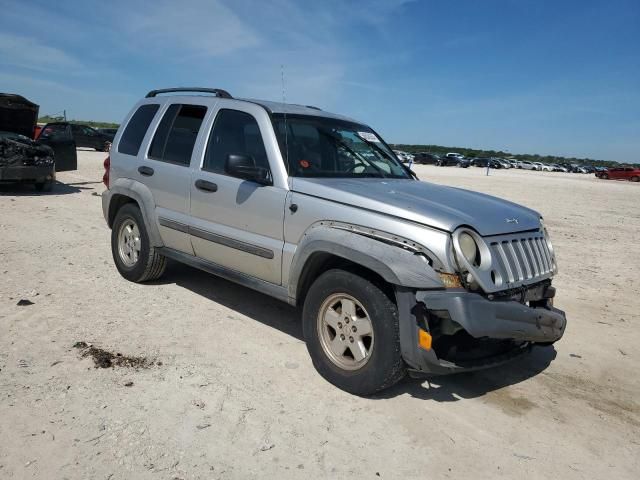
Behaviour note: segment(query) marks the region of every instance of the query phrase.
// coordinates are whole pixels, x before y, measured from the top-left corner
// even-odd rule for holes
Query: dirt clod
[[[125,356],[120,353],[113,353],[97,347],[90,346],[85,342],[81,341],[74,344],[74,348],[81,349],[81,357],[91,357],[93,360],[96,368],[124,367],[139,368],[148,368],[154,365],[154,362],[144,357]]]
[[[17,306],[27,306],[34,305],[34,302],[31,301],[27,299],[22,299],[17,302]]]

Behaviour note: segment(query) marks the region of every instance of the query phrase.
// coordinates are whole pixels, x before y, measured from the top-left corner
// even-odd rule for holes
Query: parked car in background
[[[520,161],[518,163],[518,167],[516,167],[520,169],[531,170],[535,170],[535,167],[532,162],[528,161]]]
[[[55,179],[55,163],[54,152],[51,147],[36,142],[29,137],[13,132],[0,131],[0,184],[15,183],[23,183],[34,184],[37,191],[50,191]]]
[[[640,168],[634,167],[619,167],[615,168],[610,168],[606,171],[601,173],[600,178],[604,179],[621,180],[629,180],[635,182],[640,181]]]
[[[540,170],[543,171],[551,172],[554,171],[554,167],[551,165],[545,164],[541,164]]]
[[[531,162],[532,168],[532,170],[541,171],[543,166],[544,165],[540,162]]]
[[[97,128],[96,130],[104,135],[108,138],[110,142],[113,142],[113,140],[116,134],[118,129],[116,128]]]
[[[499,163],[502,167],[503,168],[508,169],[512,168],[512,166],[510,162],[504,159],[498,158],[496,158],[492,159]]]
[[[426,164],[437,165],[441,159],[438,155],[426,152],[419,152],[414,154],[414,163],[419,164]]]
[[[498,161],[496,159],[484,157],[477,157],[471,160],[471,165],[478,167],[485,167],[489,166],[491,168],[496,169],[500,169],[504,168],[502,164]]]
[[[47,124],[43,127],[38,139],[45,139],[50,135],[53,130],[58,130],[62,128],[70,128],[73,139],[75,142],[76,147],[92,148],[98,151],[108,151],[112,138],[107,135],[102,133],[91,127],[85,125],[75,124],[67,122],[53,122]]]
[[[46,183],[54,177],[44,171],[48,169],[46,158],[50,151],[42,146],[47,146],[52,150],[55,163],[55,171],[75,170],[77,166],[77,156],[74,142],[69,127],[52,135],[33,141],[40,106],[19,95],[6,93],[0,93],[0,131],[4,132],[3,147],[2,151],[4,170],[3,176],[5,180],[17,181],[22,179],[42,185],[42,189],[47,189]],[[38,174],[34,174],[31,166],[47,167]],[[29,167],[21,172],[25,174],[22,178],[20,171],[13,168],[17,166]],[[6,169],[11,166],[11,171]]]
[[[460,168],[467,168],[469,167],[471,163],[470,159],[466,158],[461,158],[463,159],[460,159],[457,165]]]
[[[594,173],[596,177],[601,178],[602,174],[608,171],[608,168],[606,167],[597,166],[595,169]]]
[[[551,166],[554,172],[568,172],[568,169],[564,166],[557,164],[552,164],[549,166]]]
[[[466,158],[465,157],[461,155],[457,155],[455,156],[447,156],[441,157],[436,165],[444,167],[449,166],[456,166],[462,161]]]

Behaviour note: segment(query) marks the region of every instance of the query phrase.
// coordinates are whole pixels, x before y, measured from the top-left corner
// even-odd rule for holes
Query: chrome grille
[[[538,232],[514,235],[489,240],[489,246],[497,268],[504,283],[515,284],[544,278],[554,273],[556,269],[554,258],[543,235]]]

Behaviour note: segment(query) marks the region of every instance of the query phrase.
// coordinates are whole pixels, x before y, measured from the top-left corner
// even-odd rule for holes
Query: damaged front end
[[[555,258],[548,234],[542,225],[540,230],[483,238],[467,229],[462,232],[470,238],[461,238],[460,231],[453,234],[454,255],[460,268],[455,276],[458,281],[450,282],[444,289],[419,291],[400,289],[396,292],[399,310],[401,346],[405,360],[415,372],[443,374],[491,367],[508,361],[530,350],[533,345],[549,345],[563,337],[566,325],[566,314],[552,305],[556,290],[551,285],[551,278],[557,270]]]
[[[38,144],[27,138],[17,135],[0,136],[0,182],[43,182],[52,181],[55,177],[55,162],[53,150],[48,146]]]

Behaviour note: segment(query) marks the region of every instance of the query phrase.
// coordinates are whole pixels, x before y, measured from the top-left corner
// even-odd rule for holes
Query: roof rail
[[[159,94],[179,92],[197,92],[212,93],[221,98],[225,98],[232,99],[233,97],[226,91],[222,89],[217,89],[197,87],[179,87],[175,88],[160,89],[154,90],[147,93],[146,98],[156,97]]]
[[[306,107],[312,109],[321,111],[321,108],[314,106],[310,105],[306,105]]]

